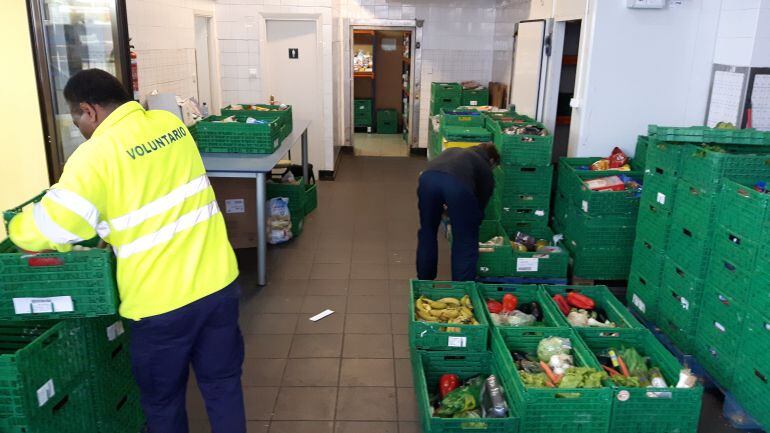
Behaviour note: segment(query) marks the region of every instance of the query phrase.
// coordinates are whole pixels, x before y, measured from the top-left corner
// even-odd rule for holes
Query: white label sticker
[[[686,298],[682,297],[681,296],[680,302],[684,310],[689,310],[689,302]]]
[[[38,314],[49,313],[70,312],[74,311],[72,299],[70,296],[56,296],[58,297],[40,298],[13,298],[13,301],[15,314]]]
[[[632,297],[632,303],[643,313],[647,312],[646,311],[646,306],[644,302],[635,294],[633,294]]]
[[[463,348],[467,346],[467,337],[450,336],[449,338],[448,336],[448,347],[459,347]]]
[[[114,323],[106,328],[107,337],[108,341],[113,341],[123,334],[125,332],[123,322],[119,320]]]
[[[55,395],[55,391],[53,379],[50,379],[37,390],[37,394],[38,404],[40,408]]]
[[[539,258],[517,258],[517,264],[516,268],[517,272],[537,272],[538,270]]]
[[[545,212],[542,210],[537,210],[533,213],[537,216],[541,216],[541,217],[545,215]]]
[[[245,213],[245,199],[229,199],[225,201],[225,208],[227,214],[238,213]]]
[[[589,206],[588,202],[585,200],[583,200],[582,203],[582,208],[583,212],[588,212]]]
[[[626,390],[620,390],[617,395],[617,399],[622,402],[628,401],[630,398],[630,392]]]
[[[720,331],[722,332],[726,332],[726,330],[724,326],[720,323],[718,322],[714,322],[714,326]]]
[[[472,106],[476,106],[478,105],[478,101],[472,100],[471,102],[470,100],[470,105]]]
[[[657,195],[657,202],[664,205],[666,201],[666,195],[662,193],[658,192]]]

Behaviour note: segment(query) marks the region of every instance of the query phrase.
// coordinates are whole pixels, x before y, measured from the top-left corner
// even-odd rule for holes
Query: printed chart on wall
[[[739,68],[722,65],[714,65],[714,69],[706,125],[712,127],[721,122],[730,123],[734,125],[740,125],[742,118],[742,110],[745,93],[746,80],[748,71],[747,68]]]
[[[748,101],[748,112],[747,125],[761,131],[770,131],[770,68],[762,68],[760,69],[753,69],[750,74]]]

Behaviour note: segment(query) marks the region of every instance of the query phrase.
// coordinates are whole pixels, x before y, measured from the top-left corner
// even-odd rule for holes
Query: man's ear
[[[79,108],[83,115],[89,119],[92,123],[97,121],[97,113],[96,108],[92,105],[88,103],[84,102],[79,102]]]

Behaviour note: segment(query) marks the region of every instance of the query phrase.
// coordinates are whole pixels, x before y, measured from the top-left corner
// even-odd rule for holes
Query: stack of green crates
[[[640,193],[634,190],[618,191],[592,191],[584,184],[587,180],[619,175],[624,175],[641,183],[644,174],[640,171],[590,171],[589,166],[601,158],[561,158],[559,164],[557,191],[554,200],[554,226],[561,230],[565,237],[565,242],[571,253],[573,275],[580,278],[598,280],[622,280],[628,277],[631,261]]]
[[[373,112],[372,109],[372,99],[355,99],[354,102],[354,127],[371,127],[372,125]]]
[[[289,200],[288,204],[292,222],[292,233],[294,237],[299,236],[303,230],[305,217],[311,213],[317,206],[318,201],[317,196],[317,184],[306,184],[301,176],[297,179],[297,183],[285,183],[267,182],[267,198],[270,199],[278,197],[283,197]]]
[[[445,142],[455,142],[478,143],[490,141],[493,136],[487,128],[487,118],[480,113],[474,110],[461,110],[463,111],[442,109],[440,119],[439,140],[442,150]]]
[[[431,116],[439,114],[443,108],[444,109],[452,110],[461,105],[463,87],[458,83],[451,83],[433,82],[431,85],[431,90],[430,113]]]
[[[461,97],[461,106],[485,106],[489,105],[489,92],[488,88],[484,87],[480,87],[473,89],[463,89]]]
[[[392,109],[382,109],[377,111],[376,117],[377,127],[376,132],[379,134],[394,134],[398,133],[398,118],[396,110]]]

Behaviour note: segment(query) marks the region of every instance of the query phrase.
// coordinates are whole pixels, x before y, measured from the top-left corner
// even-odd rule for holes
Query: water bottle
[[[507,416],[507,405],[503,396],[502,392],[495,375],[490,375],[486,380],[486,386],[490,397],[491,407],[488,416],[492,418],[503,418]]]

